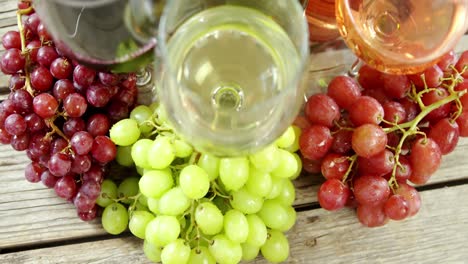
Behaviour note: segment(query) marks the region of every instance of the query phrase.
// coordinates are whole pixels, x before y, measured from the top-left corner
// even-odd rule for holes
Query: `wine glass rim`
[[[299,26],[301,27],[302,37],[299,48],[296,45],[296,50],[300,58],[300,64],[296,73],[288,81],[284,88],[280,92],[263,102],[264,103],[276,103],[277,98],[285,95],[283,94],[289,93],[291,89],[297,89],[298,86],[305,73],[309,60],[309,36],[308,25],[302,8],[299,1],[289,0],[295,4],[288,6],[294,8],[291,12],[293,11],[298,15],[302,16],[301,22]],[[165,71],[174,78],[174,70],[171,62],[167,55],[168,55],[168,47],[167,43],[172,35],[173,34],[166,31],[167,23],[170,16],[169,11],[172,6],[177,6],[176,4],[182,0],[174,0],[166,2],[166,3],[159,21],[159,27],[157,31],[157,45],[156,50],[160,53],[160,57],[165,65]],[[182,23],[186,21],[185,18]],[[228,6],[228,3],[224,4]],[[194,96],[198,96],[195,93]],[[179,24],[177,28],[181,25]]]

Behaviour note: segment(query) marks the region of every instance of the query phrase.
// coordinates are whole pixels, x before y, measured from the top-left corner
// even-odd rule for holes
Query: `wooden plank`
[[[344,210],[337,212],[328,212],[322,209],[307,211],[298,213],[298,220],[296,225],[288,234],[291,249],[290,257],[286,263],[369,263],[426,263],[465,263],[468,258],[468,252],[465,247],[468,242],[468,208],[465,202],[468,198],[468,184],[459,186],[439,189],[422,192],[423,207],[415,217],[399,222],[390,222],[386,226],[378,228],[366,228],[361,226],[352,210]],[[84,263],[148,263],[142,251],[141,240],[134,238],[118,238],[101,241],[81,243],[42,249],[30,250],[0,255],[0,260],[6,263],[54,263],[63,262]],[[265,260],[259,257],[254,261],[247,263],[266,264]]]
[[[24,154],[13,151],[7,146],[0,146],[0,190],[7,190],[0,193],[0,248],[26,245],[69,238],[77,238],[104,234],[98,220],[91,223],[85,223],[78,219],[72,205],[61,199],[56,197],[54,191],[46,189],[41,183],[34,184],[26,182],[23,171],[28,161]],[[462,162],[468,152],[468,139],[463,139],[453,153],[444,158],[442,168],[431,178],[430,183],[441,183],[455,180],[468,179],[468,163]],[[317,195],[318,185],[312,185],[312,182],[316,182],[320,175],[315,175],[302,178],[296,182],[297,194],[296,206],[317,202]],[[435,202],[439,199],[434,195],[431,202]]]

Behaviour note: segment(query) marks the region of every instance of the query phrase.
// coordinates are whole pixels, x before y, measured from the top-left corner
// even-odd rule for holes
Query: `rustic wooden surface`
[[[414,217],[401,222],[391,222],[384,227],[371,229],[362,227],[357,220],[354,212],[348,209],[332,213],[319,208],[316,197],[318,185],[322,180],[320,175],[310,175],[296,180],[297,198],[295,204],[299,211],[297,224],[288,234],[291,245],[291,255],[287,263],[468,263],[468,204],[468,164],[466,156],[468,152],[468,139],[462,139],[455,151],[444,158],[442,166],[426,185],[420,187],[423,203],[421,211]],[[101,227],[98,220],[88,223],[83,222],[77,218],[73,206],[55,196],[54,192],[43,187],[40,183],[34,184],[26,182],[23,171],[28,161],[24,153],[15,152],[8,146],[1,145],[0,150],[0,263],[148,263],[142,251],[141,241],[127,233],[117,237],[107,235]],[[0,36],[7,31],[16,29],[16,0],[0,0]],[[0,101],[8,94],[8,77],[0,73]],[[458,46],[459,50],[468,49],[468,38],[466,35]],[[250,263],[266,263],[262,258]],[[4,52],[0,44],[0,55]]]

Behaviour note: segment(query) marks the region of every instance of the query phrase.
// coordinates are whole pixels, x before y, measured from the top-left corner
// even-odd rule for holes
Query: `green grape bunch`
[[[254,259],[260,254],[269,261],[275,263],[287,260],[289,253],[289,244],[285,232],[291,229],[296,221],[296,212],[292,206],[295,199],[295,189],[292,181],[300,175],[302,168],[301,158],[297,154],[299,147],[298,141],[301,131],[297,126],[291,126],[274,142],[263,149],[248,156],[228,157],[218,157],[209,153],[199,152],[177,134],[167,120],[164,108],[156,103],[149,106],[139,105],[131,112],[130,117],[114,124],[110,131],[110,138],[118,146],[116,162],[125,167],[134,168],[138,176],[127,177],[118,184],[109,178],[104,181],[97,204],[105,208],[102,217],[103,228],[109,233],[116,235],[129,229],[132,234],[144,241],[143,250],[149,260],[166,264],[201,263],[237,263]]]

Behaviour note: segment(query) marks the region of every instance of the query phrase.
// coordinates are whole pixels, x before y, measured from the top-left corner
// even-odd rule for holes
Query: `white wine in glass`
[[[338,27],[343,38],[351,50],[364,62],[380,71],[396,74],[411,74],[420,72],[437,61],[443,55],[455,46],[458,41],[468,28],[468,0],[336,0],[336,13]]]
[[[222,156],[240,155],[252,152],[273,142],[293,121],[299,110],[304,92],[303,75],[309,56],[307,26],[302,9],[297,0],[272,1],[268,0],[202,0],[198,1],[186,0],[175,0],[167,2],[158,31],[158,50],[162,59],[162,76],[158,91],[162,103],[166,109],[170,121],[176,130],[198,149]]]

